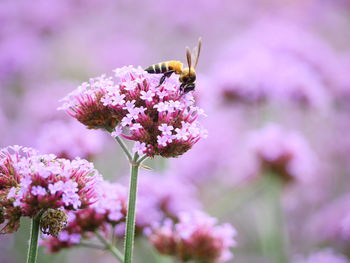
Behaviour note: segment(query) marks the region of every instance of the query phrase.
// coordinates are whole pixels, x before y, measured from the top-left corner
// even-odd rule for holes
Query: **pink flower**
[[[197,211],[193,213],[182,213],[179,218],[179,222],[175,224],[168,220],[161,226],[155,226],[149,235],[150,241],[161,254],[171,255],[183,261],[191,261],[210,263],[226,262],[232,258],[232,254],[229,249],[237,244],[234,239],[236,231],[230,224],[216,225],[217,220],[201,212]]]
[[[90,129],[114,129],[117,123],[122,119],[112,115],[109,108],[105,106],[107,102],[114,104],[109,98],[104,96],[107,90],[113,90],[113,83],[112,78],[107,78],[104,74],[102,76],[89,80],[89,83],[84,83],[75,90],[62,99],[63,105],[59,109],[65,110],[71,116],[75,118]]]
[[[71,247],[79,243],[81,239],[88,239],[94,231],[106,231],[111,228],[112,225],[118,225],[125,221],[127,192],[124,186],[117,184],[112,184],[106,181],[102,181],[95,185],[97,193],[97,201],[87,208],[69,212],[69,218],[67,226],[57,237],[50,236],[43,240],[42,245],[48,248],[50,252],[56,252],[64,248]]]
[[[136,153],[136,152],[140,155],[142,155],[147,150],[146,145],[145,143],[135,142],[133,149],[133,152]]]
[[[162,135],[171,135],[172,133],[173,128],[174,130],[173,126],[165,124],[161,124],[158,128],[162,133]]]
[[[148,102],[152,101],[155,94],[154,91],[150,90],[146,91],[141,91],[140,94],[141,94],[140,98],[146,101],[150,101]]]
[[[100,128],[113,132],[118,124],[122,132],[120,136],[140,143],[146,147],[145,153],[151,157],[158,155],[165,157],[176,157],[186,152],[200,139],[206,136],[206,132],[200,125],[197,119],[203,114],[203,110],[194,106],[194,100],[192,94],[181,95],[179,87],[180,83],[175,76],[168,79],[159,87],[159,77],[148,73],[139,68],[128,67],[119,68],[115,70],[115,77],[102,76],[98,78],[90,79],[90,83],[84,83],[76,90],[63,99],[64,105],[60,108],[65,110],[72,116],[90,128],[95,129]],[[179,128],[187,136],[175,136]]]
[[[31,194],[33,194],[35,196],[45,196],[46,194],[46,189],[44,187],[40,186],[33,186],[31,189]]]
[[[167,146],[168,138],[165,134],[165,136],[162,136],[158,135],[157,138],[157,142],[160,147],[164,147]]]
[[[82,159],[69,160],[57,158],[55,155],[40,155],[35,150],[23,147],[14,146],[5,148],[0,150],[0,190],[0,203],[5,209],[5,217],[8,221],[1,232],[8,233],[14,231],[18,228],[19,220],[20,216],[25,216],[34,217],[40,210],[55,209],[60,209],[73,210],[85,207],[96,201],[96,193],[94,186],[101,178],[100,174],[94,169],[92,164]]]
[[[122,133],[122,127],[120,126],[116,126],[118,127],[115,127],[114,131],[111,132],[111,136],[114,137],[120,136]]]
[[[249,139],[249,148],[255,153],[257,160],[261,168],[268,169],[287,180],[294,179],[303,182],[309,182],[314,179],[316,171],[317,160],[315,155],[305,139],[301,135],[296,132],[286,131],[281,127],[275,124],[270,124],[262,129],[252,133]]]

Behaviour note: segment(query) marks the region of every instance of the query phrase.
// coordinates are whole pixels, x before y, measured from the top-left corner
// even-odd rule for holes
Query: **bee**
[[[183,68],[183,63],[179,61],[175,61],[175,60],[158,63],[150,66],[145,69],[146,72],[153,74],[157,74],[164,73],[160,80],[159,86],[163,84],[166,78],[168,78],[174,73],[179,75],[179,82],[181,82],[180,89],[181,94],[185,94],[195,89],[196,72],[195,71],[198,63],[198,59],[200,54],[202,42],[201,38],[199,38],[197,46],[193,49],[192,54],[188,47],[186,47],[186,56],[187,60],[188,68]]]

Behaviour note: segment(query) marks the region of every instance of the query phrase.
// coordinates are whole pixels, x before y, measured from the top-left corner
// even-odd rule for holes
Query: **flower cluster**
[[[85,160],[79,159],[72,160],[60,159],[53,155],[40,155],[35,149],[17,146],[11,146],[0,150],[0,202],[2,209],[1,214],[6,225],[0,232],[7,233],[16,231],[19,225],[19,220],[21,216],[33,217],[49,209],[59,209],[74,210],[86,207],[94,202],[96,198],[95,184],[101,180],[101,175],[94,169],[93,165]]]
[[[229,249],[236,244],[234,238],[236,234],[235,230],[230,224],[216,225],[217,222],[215,218],[210,217],[202,212],[197,211],[192,213],[182,213],[179,218],[179,222],[174,224],[171,220],[165,221],[163,225],[154,227],[149,234],[149,240],[155,247],[159,253],[173,256],[184,262],[192,261],[207,263],[213,263],[226,262],[232,258],[232,254]]]
[[[170,77],[163,84],[159,86],[159,76],[149,74],[141,69],[129,66],[121,68],[115,70],[115,77],[102,76],[98,78],[90,79],[90,83],[84,83],[76,90],[63,99],[64,105],[59,109],[64,109],[72,116],[91,129],[104,129],[110,131],[113,136],[121,136],[130,140],[136,141],[133,151],[142,154],[146,154],[151,157],[158,155],[165,157],[176,157],[186,152],[201,138],[206,136],[206,131],[200,125],[197,119],[199,115],[204,115],[203,110],[195,106],[192,94],[181,94],[179,87],[180,85],[176,77]]]
[[[313,178],[315,174],[315,167],[316,157],[303,137],[297,133],[284,131],[281,127],[275,124],[270,124],[262,129],[253,133],[250,138],[249,143],[252,151],[255,152],[256,156],[261,168],[269,170],[287,180],[295,179],[302,182],[310,182]]]
[[[125,186],[118,184],[113,184],[103,181],[95,187],[98,194],[96,202],[87,208],[76,211],[70,211],[68,214],[69,217],[67,227],[56,237],[48,237],[41,243],[48,248],[50,252],[56,252],[63,248],[69,248],[79,243],[81,239],[86,239],[91,238],[93,232],[98,231],[109,233],[114,230],[110,227],[115,226],[115,235],[120,236],[124,236],[124,223],[126,214],[127,198],[127,192]],[[171,176],[147,173],[146,172],[141,174],[138,188],[139,200],[137,204],[136,227],[138,234],[142,234],[146,228],[147,229],[153,225],[158,225],[165,220],[173,220],[177,221],[181,212],[200,208],[200,204],[195,197],[195,188],[191,185]],[[157,180],[157,184],[153,183]]]
[[[111,226],[115,226],[125,220],[127,192],[124,186],[117,184],[113,184],[103,181],[96,186],[98,194],[98,198],[96,202],[87,208],[76,211],[72,211],[68,213],[68,224],[57,237],[49,237],[42,241],[42,245],[46,246],[50,252],[56,252],[63,248],[69,248],[79,243],[81,239],[87,239],[91,237],[93,232],[97,230],[102,231],[107,231],[111,229]]]

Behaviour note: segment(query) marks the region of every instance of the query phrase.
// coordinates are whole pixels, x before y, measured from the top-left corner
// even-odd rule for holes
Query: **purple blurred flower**
[[[250,135],[249,144],[250,149],[254,152],[260,167],[277,174],[287,181],[293,179],[302,182],[311,182],[316,177],[316,166],[317,164],[315,155],[305,139],[298,133],[284,130],[284,129],[276,124],[270,124],[262,129],[254,132]]]
[[[196,197],[196,190],[194,186],[189,183],[183,181],[179,178],[168,174],[160,175],[162,174],[146,173],[147,172],[141,174],[139,181],[138,192],[138,196],[136,222],[137,227],[141,229],[148,226],[161,222],[166,218],[177,218],[182,211],[189,211],[200,208],[200,204]]]
[[[292,262],[295,263],[347,263],[349,262],[347,258],[343,255],[335,253],[335,252],[330,249],[324,249],[317,252],[311,254],[305,259],[298,259]]]
[[[107,0],[99,2],[101,4],[96,4],[92,1],[71,0],[53,1],[38,0],[37,5],[32,5],[26,1],[20,0],[14,1],[2,1],[0,4],[0,21],[7,25],[3,30],[17,29],[18,30],[22,29],[30,32],[34,35],[38,35],[38,37],[44,37],[48,34],[56,33],[58,31],[64,29],[65,26],[79,18],[79,14],[88,15],[88,10],[96,11],[96,8],[104,8],[108,9],[108,3],[112,4],[114,2]]]
[[[237,140],[239,132],[242,128],[242,121],[240,117],[232,112],[224,111],[216,111],[210,112],[209,116],[203,120],[203,125],[208,128],[210,135],[206,140],[203,140],[194,146],[190,151],[186,153],[186,158],[178,158],[170,160],[170,168],[173,172],[177,176],[197,184],[204,184],[214,178],[234,162],[235,154],[241,155],[241,152],[238,147],[239,141]],[[236,165],[235,170],[236,171],[240,170]]]
[[[53,81],[37,84],[37,83],[26,86],[25,93],[22,100],[23,106],[20,113],[20,117],[19,121],[24,122],[28,126],[33,125],[36,129],[39,124],[57,119],[62,119],[62,113],[57,111],[57,109],[60,105],[59,99],[76,86],[76,82],[72,81],[59,81],[51,80]]]
[[[101,151],[104,137],[101,133],[89,131],[82,125],[74,121],[67,122],[60,120],[56,120],[43,124],[37,136],[36,147],[40,152],[47,153],[52,153],[61,158],[73,159],[79,157],[86,159],[90,159]]]
[[[0,135],[1,139],[0,142],[0,146],[4,145],[7,139],[8,135],[8,129],[7,129],[9,127],[8,124],[8,120],[6,116],[0,107]],[[5,127],[8,127],[6,129],[5,128]]]
[[[4,209],[3,213],[4,217],[8,222],[1,231],[5,233],[16,231],[19,225],[19,220],[21,216],[35,217],[40,210],[64,208],[68,210],[75,210],[79,208],[83,208],[92,203],[96,200],[96,192],[94,188],[95,184],[102,179],[100,174],[94,169],[92,164],[82,159],[76,159],[71,161],[64,159],[59,159],[54,155],[40,155],[34,149],[17,146],[13,146],[2,149],[0,153],[0,198],[1,204]]]
[[[341,230],[343,238],[347,240],[350,240],[350,212],[347,212],[347,213],[344,217],[341,222]]]
[[[329,106],[333,89],[340,84],[340,77],[339,70],[342,73],[339,57],[324,41],[296,24],[289,23],[279,20],[263,20],[241,35],[239,39],[234,41],[223,53],[222,62],[214,66],[213,77],[220,88],[216,90],[224,102],[240,101],[248,103],[261,102],[265,100],[295,102],[302,105],[320,108]]]
[[[192,213],[181,213],[179,217],[179,222],[174,224],[170,221],[166,221],[163,225],[154,227],[149,234],[150,241],[155,247],[159,253],[173,256],[183,261],[196,261],[206,263],[216,263],[229,261],[233,256],[229,249],[237,244],[234,239],[236,235],[236,230],[229,224],[217,225],[217,220],[201,212],[197,211]]]
[[[145,144],[146,149],[142,150],[137,146],[137,151],[144,153],[151,157],[158,155],[165,157],[176,157],[186,152],[201,138],[206,137],[206,132],[200,125],[197,118],[204,114],[202,109],[194,106],[192,94],[181,95],[179,88],[180,84],[175,76],[169,79],[159,87],[159,77],[148,73],[139,68],[129,67],[115,69],[115,78],[103,76],[94,79],[90,79],[90,83],[84,83],[76,90],[63,99],[63,105],[60,109],[65,109],[69,114],[91,129],[103,129],[113,132],[116,128],[122,137]],[[167,124],[167,132],[159,130]]]
[[[350,99],[350,78],[348,73],[348,69],[350,66],[350,54],[348,53],[342,57],[340,68],[337,72],[338,73],[339,85],[335,86],[334,88],[336,99],[337,99],[337,103],[344,107],[345,111],[347,112],[349,111]]]
[[[48,2],[39,0],[37,5],[34,6],[29,4],[27,1],[18,0],[16,1],[5,1],[1,2],[0,9],[1,11],[0,16],[7,25],[8,27],[5,29],[9,30],[10,28],[19,30],[24,29],[31,32],[34,35],[38,35],[48,33],[61,25],[66,22],[66,15],[68,14],[69,10],[68,2],[66,1],[55,2],[53,1]]]
[[[307,226],[311,233],[313,238],[316,242],[331,241],[335,244],[336,243],[346,243],[350,240],[349,229],[349,222],[350,200],[350,195],[344,195],[331,202],[330,202],[322,207],[317,212],[313,213],[313,215],[310,219]]]
[[[38,57],[42,57],[44,49],[38,39],[27,32],[7,34],[5,38],[0,42],[0,82],[5,84],[10,81],[14,81],[15,78],[21,76],[28,76],[34,71],[38,68],[38,64],[32,63],[34,61],[38,60]],[[23,46],[27,46],[24,50]]]

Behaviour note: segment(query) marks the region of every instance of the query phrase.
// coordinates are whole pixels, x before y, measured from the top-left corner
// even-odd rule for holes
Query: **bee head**
[[[188,68],[184,68],[180,75],[179,80],[182,83],[194,83],[196,79],[196,74],[194,69],[192,67],[191,70]]]

